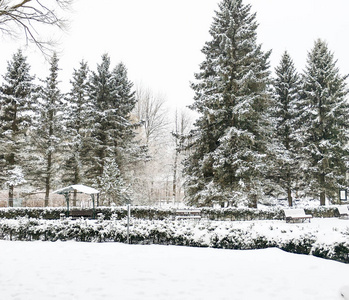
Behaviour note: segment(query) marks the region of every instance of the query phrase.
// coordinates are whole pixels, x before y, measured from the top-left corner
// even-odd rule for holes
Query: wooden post
[[[64,194],[66,200],[67,208],[66,216],[69,217],[69,194],[70,196],[69,192],[67,192],[65,193]]]

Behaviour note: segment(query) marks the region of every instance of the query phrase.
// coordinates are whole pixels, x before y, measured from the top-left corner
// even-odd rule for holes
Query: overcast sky
[[[69,87],[69,81],[74,68],[78,68],[81,60],[87,61],[91,69],[95,70],[96,64],[100,62],[102,53],[109,53],[114,67],[121,60],[128,69],[130,79],[137,84],[141,84],[165,95],[172,108],[177,106],[182,107],[192,103],[193,93],[188,84],[194,77],[194,73],[199,70],[198,66],[204,59],[201,50],[205,42],[210,39],[209,30],[214,14],[220,0],[102,0],[98,1],[88,0],[75,0],[74,11],[70,15],[71,23],[69,31],[60,38],[59,52],[61,73],[60,72],[61,88],[66,91]],[[307,53],[312,47],[315,39],[321,38],[327,41],[330,48],[335,54],[341,74],[349,73],[349,17],[349,0],[307,0],[245,0],[245,3],[252,3],[252,12],[257,12],[257,20],[260,25],[258,29],[258,41],[263,44],[264,51],[272,49],[271,64],[273,70],[279,62],[281,55],[285,50],[289,51],[300,73],[305,66]],[[48,73],[48,65],[33,45],[28,48],[23,48],[32,67],[32,73],[43,79]],[[6,71],[7,62],[18,47],[24,46],[24,42],[2,39],[0,51],[0,74],[3,75]]]

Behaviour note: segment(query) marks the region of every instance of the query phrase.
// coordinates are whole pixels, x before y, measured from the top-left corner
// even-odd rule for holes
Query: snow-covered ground
[[[304,255],[290,254],[274,248],[259,250],[246,250],[242,251],[205,248],[192,248],[176,246],[141,245],[130,245],[114,243],[50,242],[20,242],[0,241],[0,299],[9,300],[41,300],[60,299],[64,300],[79,299],[91,300],[108,299],[176,299],[181,300],[192,299],[228,299],[247,300],[251,299],[280,300],[319,300],[344,299],[339,293],[349,293],[349,265],[337,262]]]

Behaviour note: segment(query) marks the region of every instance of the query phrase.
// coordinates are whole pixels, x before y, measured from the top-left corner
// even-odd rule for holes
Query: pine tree
[[[304,84],[303,89],[302,116],[304,141],[303,150],[308,160],[308,168],[306,172],[309,176],[307,180],[312,190],[312,194],[320,197],[320,204],[325,205],[326,199],[333,200],[337,199],[339,189],[345,185],[345,174],[349,164],[349,118],[349,105],[347,97],[348,91],[346,84],[346,80],[347,76],[340,75],[339,70],[336,66],[333,53],[329,51],[327,44],[321,40],[315,41],[313,49],[308,54],[307,64],[303,80]]]
[[[88,153],[90,149],[89,141],[90,137],[91,127],[94,121],[94,108],[89,96],[89,71],[87,63],[81,60],[79,69],[74,69],[72,80],[70,81],[71,85],[71,89],[65,99],[66,103],[63,115],[65,119],[66,135],[66,140],[64,150],[62,154],[64,160],[62,181],[65,185],[85,183],[85,174],[89,160]],[[76,193],[74,193],[73,202],[74,207],[76,204]]]
[[[102,57],[102,63],[97,66],[97,72],[93,72],[89,80],[89,90],[90,98],[94,108],[94,112],[95,120],[92,128],[91,129],[90,151],[88,155],[90,158],[90,164],[88,168],[87,174],[89,182],[90,183],[94,182],[95,178],[101,177],[103,173],[104,161],[108,148],[108,142],[110,142],[107,134],[108,126],[107,113],[109,105],[112,101],[110,81],[111,81],[110,63],[110,57],[105,53]]]
[[[282,56],[279,66],[275,69],[276,77],[274,81],[275,95],[275,109],[274,116],[276,120],[275,137],[276,149],[275,153],[276,157],[276,165],[273,166],[273,175],[275,183],[280,186],[287,196],[289,206],[293,205],[292,191],[296,188],[300,167],[302,160],[300,156],[300,147],[299,143],[301,139],[297,134],[298,124],[297,125],[298,108],[300,100],[300,87],[301,89],[300,77],[296,71],[294,64],[289,54],[286,51]]]
[[[114,158],[106,157],[104,164],[103,175],[96,180],[98,184],[101,188],[101,200],[104,205],[110,206],[112,203],[116,205],[122,205],[130,202],[130,197],[128,194],[126,185],[123,179],[119,168]]]
[[[131,113],[135,106],[136,101],[135,98],[135,93],[132,91],[133,83],[128,80],[127,69],[123,63],[119,63],[113,70],[111,76],[111,82],[113,102],[111,103],[110,110],[110,118],[111,126],[110,133],[114,140],[114,144],[115,154],[117,157],[122,156],[120,152],[131,150],[132,143],[135,136],[134,130],[136,126],[131,123]],[[121,163],[119,160],[119,166]]]
[[[187,195],[191,204],[201,204],[209,205],[216,201],[223,201],[228,200],[233,203],[243,200],[251,206],[256,207],[258,197],[262,196],[264,192],[263,174],[267,168],[266,158],[267,142],[270,131],[266,114],[270,99],[270,95],[268,91],[269,77],[269,65],[268,60],[270,52],[264,53],[256,41],[256,32],[257,26],[255,14],[251,14],[251,6],[243,4],[241,0],[223,0],[220,4],[210,30],[212,40],[206,43],[202,51],[206,58],[200,67],[201,71],[195,75],[197,82],[192,85],[195,95],[195,102],[191,107],[201,114],[196,123],[197,128],[191,134],[191,152],[185,165]]]
[[[137,147],[133,147],[134,131],[135,126],[131,123],[130,114],[135,105],[135,98],[132,89],[133,84],[128,80],[126,67],[121,63],[116,66],[111,72],[110,69],[110,58],[106,53],[102,57],[102,63],[97,66],[97,72],[93,72],[90,81],[90,85],[89,89],[92,102],[95,108],[95,121],[91,133],[91,145],[93,145],[90,152],[91,164],[88,172],[89,180],[94,183],[96,178],[103,178],[104,169],[109,160],[114,159],[121,173],[121,177],[125,177],[125,164],[139,155]],[[102,183],[97,180],[96,187],[102,189]]]
[[[23,167],[25,164],[25,159],[23,149],[26,144],[26,134],[30,124],[31,96],[34,89],[33,81],[34,77],[29,74],[30,67],[26,58],[20,49],[12,56],[12,61],[8,62],[7,71],[4,77],[4,82],[0,89],[0,136],[1,152],[0,156],[1,168],[1,183],[6,184],[9,189],[9,206],[13,206],[14,188],[15,186],[25,182],[23,171]]]
[[[62,144],[64,140],[63,132],[62,107],[62,102],[63,96],[58,86],[59,82],[58,77],[58,58],[56,53],[54,53],[50,62],[49,76],[43,81],[43,85],[40,90],[37,96],[38,97],[36,110],[35,121],[32,134],[32,139],[31,148],[32,158],[31,175],[40,187],[44,187],[45,191],[45,206],[49,205],[49,194],[54,180],[58,177],[57,174],[60,168],[60,153],[62,149]]]

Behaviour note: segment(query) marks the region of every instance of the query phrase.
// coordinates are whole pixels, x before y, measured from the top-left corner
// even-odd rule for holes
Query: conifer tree
[[[34,88],[33,81],[34,77],[29,74],[30,67],[27,60],[20,49],[13,56],[11,61],[8,62],[7,71],[4,77],[4,81],[0,89],[0,138],[1,150],[0,159],[1,165],[0,167],[1,183],[6,184],[9,189],[9,206],[13,206],[14,188],[17,185],[25,182],[23,167],[25,165],[24,148],[26,144],[26,134],[30,124],[31,96]]]
[[[89,70],[86,62],[82,61],[81,60],[79,69],[74,69],[72,80],[70,81],[71,85],[71,89],[66,98],[66,103],[63,115],[65,119],[66,133],[66,140],[63,155],[64,162],[63,167],[63,176],[62,180],[65,185],[84,183],[86,171],[89,159],[88,154],[90,147],[89,142],[91,127],[94,121],[94,107],[90,100],[88,86],[89,88]],[[76,192],[73,198],[73,206],[76,206]]]
[[[63,136],[62,103],[63,96],[58,86],[59,82],[58,77],[58,58],[55,52],[50,61],[49,75],[43,82],[43,84],[37,96],[38,98],[36,110],[35,122],[32,134],[32,160],[33,166],[30,166],[33,170],[31,174],[38,183],[39,187],[44,187],[45,191],[45,206],[49,206],[49,194],[54,180],[58,178],[57,174],[60,167],[60,153],[62,148],[62,144],[64,140]]]
[[[111,206],[111,204],[118,205],[122,205],[130,201],[130,196],[128,195],[126,185],[123,178],[122,179],[121,173],[115,159],[110,157],[105,158],[105,162],[102,176],[96,179],[101,188],[101,202],[105,205]]]
[[[332,201],[338,198],[338,190],[345,185],[345,174],[349,164],[349,114],[348,91],[346,83],[347,76],[341,76],[333,54],[328,48],[327,44],[321,40],[315,41],[313,49],[308,54],[307,64],[303,80],[304,84],[303,89],[302,114],[303,130],[304,139],[303,150],[308,160],[307,173],[308,177],[307,181],[312,190],[312,196],[319,196],[321,205],[325,205],[326,198]]]
[[[301,89],[300,77],[296,71],[294,64],[289,54],[286,51],[282,56],[279,66],[275,69],[276,77],[274,81],[275,95],[275,108],[274,117],[276,118],[275,139],[276,146],[274,155],[276,156],[275,163],[272,171],[275,183],[280,186],[287,196],[289,206],[293,205],[292,191],[296,188],[301,162],[300,151],[300,147],[299,143],[301,138],[297,134],[298,123],[297,125],[298,108],[300,100],[300,87]]]
[[[126,67],[121,63],[116,66],[111,72],[110,69],[110,57],[105,53],[102,57],[102,63],[97,66],[97,72],[93,72],[90,81],[90,96],[95,109],[95,121],[91,133],[92,140],[91,145],[92,145],[90,154],[91,164],[88,173],[89,178],[92,183],[96,181],[93,179],[103,178],[104,169],[110,160],[114,160],[121,173],[121,177],[125,177],[125,168],[126,162],[132,159],[137,151],[133,148],[134,128],[130,120],[130,114],[134,107],[135,103],[134,93],[132,89],[133,84],[128,80]],[[101,188],[102,182],[97,182],[96,187]]]
[[[89,82],[89,92],[92,104],[93,103],[95,120],[91,133],[91,146],[89,156],[91,160],[89,165],[87,174],[90,183],[94,182],[94,179],[102,176],[103,172],[104,162],[108,147],[108,139],[107,130],[108,124],[106,112],[108,111],[108,106],[112,101],[110,81],[111,81],[110,63],[110,59],[108,55],[104,53],[101,64],[97,65],[97,72],[92,72]]]
[[[264,53],[256,42],[257,32],[256,14],[251,13],[251,6],[243,4],[241,0],[223,0],[220,4],[210,30],[212,39],[205,44],[202,51],[206,58],[200,67],[200,72],[195,75],[197,81],[191,85],[195,93],[194,103],[191,108],[201,114],[196,123],[196,128],[191,134],[190,148],[191,152],[186,161],[185,172],[187,176],[186,182],[188,199],[191,204],[210,205],[214,201],[223,201],[227,200],[233,203],[243,201],[250,206],[256,207],[258,197],[263,196],[265,183],[263,179],[267,166],[266,160],[267,142],[270,131],[267,113],[270,97],[268,90],[269,78],[269,60],[270,52]]]

